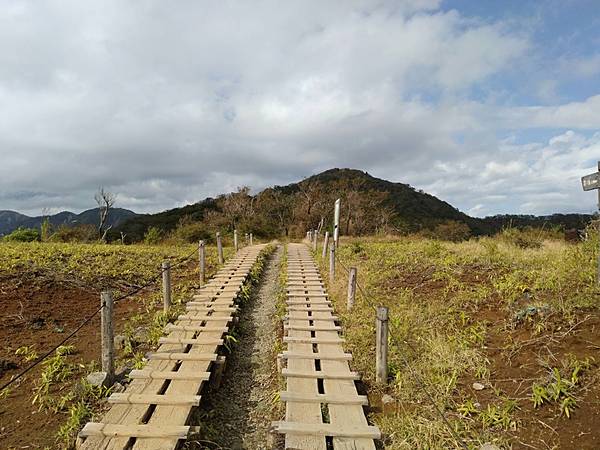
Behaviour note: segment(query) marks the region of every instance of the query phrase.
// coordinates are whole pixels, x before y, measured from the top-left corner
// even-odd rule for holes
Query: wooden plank
[[[218,321],[222,321],[223,319],[222,317],[205,315],[197,315],[183,314],[178,316],[177,320],[182,321],[188,321],[205,322]],[[228,322],[233,320],[233,317],[228,317]]]
[[[280,399],[285,402],[314,403],[334,404],[353,405],[368,405],[368,400],[367,396],[359,395],[351,397],[330,395],[326,394],[318,394],[315,396],[308,396],[294,392],[282,391],[284,392],[280,392]]]
[[[329,339],[321,338],[302,338],[296,337],[284,336],[282,341],[286,343],[291,342],[296,342],[320,344],[331,343],[336,344],[345,342],[345,339],[341,338],[333,338]]]
[[[218,346],[223,345],[223,339],[218,339],[212,338],[202,337],[202,333],[198,338],[176,338],[160,337],[158,343],[161,344],[171,344],[194,345],[199,344],[212,345],[216,345]]]
[[[80,437],[94,436],[111,437],[171,437],[179,439],[186,439],[190,426],[169,426],[159,427],[144,425],[125,425],[109,424],[89,422],[84,427],[79,434]]]
[[[292,330],[299,331],[340,331],[342,327],[338,326],[327,327],[319,326],[313,326],[305,325],[307,326],[300,325],[296,325],[284,324],[284,329],[292,331]]]
[[[210,372],[197,372],[175,371],[165,371],[147,370],[141,369],[143,370],[132,370],[129,375],[129,378],[134,379],[146,379],[169,380],[186,380],[207,381],[210,377]]]
[[[348,361],[352,359],[352,355],[349,353],[336,354],[332,353],[329,354],[320,352],[315,353],[305,352],[301,352],[283,351],[279,356],[285,359],[310,359],[329,360]]]
[[[162,395],[140,394],[118,393],[113,393],[108,399],[108,403],[119,404],[140,404],[163,405],[178,405],[199,406],[201,396],[198,395]]]
[[[307,371],[305,372],[293,370],[286,368],[282,370],[282,376],[288,378],[310,378],[331,379],[354,380],[360,380],[361,378],[360,374],[356,372],[351,372],[347,374],[343,374],[329,373],[322,371]]]
[[[373,426],[366,426],[362,428],[356,428],[354,427],[345,429],[330,423],[313,424],[297,422],[284,421],[272,422],[272,428],[277,432],[283,434],[295,434],[315,436],[336,436],[348,438],[362,438],[381,439],[381,434],[378,428]]]
[[[202,332],[219,332],[224,333],[229,329],[226,325],[221,327],[222,326],[211,326],[189,325],[183,325],[171,324],[166,327],[166,331],[179,331]],[[228,320],[224,321],[228,323]]]
[[[156,353],[151,353],[147,356],[149,360],[158,360],[181,361],[216,361],[218,355],[215,353],[186,353],[174,352],[170,353],[164,352],[158,352]]]

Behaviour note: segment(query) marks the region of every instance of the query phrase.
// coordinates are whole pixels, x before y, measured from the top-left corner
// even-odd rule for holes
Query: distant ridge
[[[20,227],[29,228],[39,228],[47,216],[52,226],[85,224],[98,225],[99,212],[98,208],[93,208],[78,214],[67,211],[63,211],[53,215],[31,217],[14,211],[6,210],[0,210],[0,236],[8,234]],[[107,224],[116,227],[124,221],[137,215],[135,212],[121,208],[113,208],[110,212]]]

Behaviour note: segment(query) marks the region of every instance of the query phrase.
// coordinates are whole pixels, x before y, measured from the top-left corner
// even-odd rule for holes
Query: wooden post
[[[105,385],[111,386],[114,380],[115,375],[114,358],[114,331],[112,319],[113,319],[113,300],[111,291],[103,291],[101,294],[101,306],[103,306],[101,310],[101,355],[102,371],[106,373]]]
[[[171,281],[170,262],[166,261],[162,263],[162,274],[163,292],[164,312],[167,313],[171,305]]]
[[[218,262],[219,264],[223,264],[224,262],[223,251],[221,237],[220,232],[217,232],[216,234],[217,246],[218,258]]]
[[[251,247],[253,244],[253,235],[251,232],[249,235],[249,243]]]
[[[323,245],[322,254],[322,260],[325,262],[327,255],[328,246],[329,242],[329,233],[327,230],[325,233]]]
[[[205,242],[202,240],[200,240],[198,246],[200,247],[198,248],[199,254],[199,271],[200,283],[203,284],[205,283],[205,263],[206,259],[205,250]]]
[[[238,230],[234,229],[234,249],[237,254],[238,251],[238,236],[237,231]]]
[[[376,334],[376,383],[387,383],[388,371],[388,307],[377,307]]]
[[[317,247],[318,235],[317,230],[314,230],[313,239],[313,243],[312,241],[313,247],[313,251],[315,252],[317,251]]]
[[[333,282],[335,278],[335,244],[336,243],[332,242],[330,247],[329,268],[329,272],[330,282]]]
[[[349,273],[348,285],[347,302],[347,310],[351,310],[354,304],[355,299],[357,271],[356,267],[351,267]]]
[[[340,211],[341,201],[342,200],[338,199],[335,201],[334,212],[334,229],[333,240],[336,247],[339,247],[339,231],[340,215]]]
[[[598,219],[598,226],[599,242],[600,240],[600,189],[598,189],[598,208],[599,212]],[[597,278],[597,283],[600,287],[600,253],[599,251],[598,257]],[[598,161],[598,172],[600,172],[600,161]]]

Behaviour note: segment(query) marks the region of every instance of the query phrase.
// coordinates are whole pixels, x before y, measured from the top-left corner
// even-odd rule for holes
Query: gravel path
[[[204,448],[220,449],[244,449],[255,450],[273,448],[275,445],[268,431],[272,420],[273,396],[279,391],[274,378],[273,346],[277,340],[277,325],[274,320],[280,262],[283,252],[283,247],[279,245],[272,257],[268,260],[259,285],[254,292],[249,302],[244,305],[240,315],[240,321],[236,328],[238,341],[231,355],[227,357],[227,365],[221,388],[203,398],[204,402],[200,409],[198,419],[204,431]],[[195,446],[188,448],[203,448]]]

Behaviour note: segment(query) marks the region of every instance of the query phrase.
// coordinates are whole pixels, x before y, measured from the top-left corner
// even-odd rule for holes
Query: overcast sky
[[[468,214],[586,212],[595,210],[596,194],[582,192],[579,177],[595,170],[600,154],[600,6],[597,0],[501,1],[494,0],[334,1],[217,1],[1,0],[0,9],[0,208],[38,215],[43,209],[80,211],[94,206],[93,195],[99,184],[118,194],[118,205],[139,212],[153,212],[194,202],[247,184],[255,190],[274,184],[286,184],[331,167],[353,167],[389,180],[407,183],[440,197]]]

